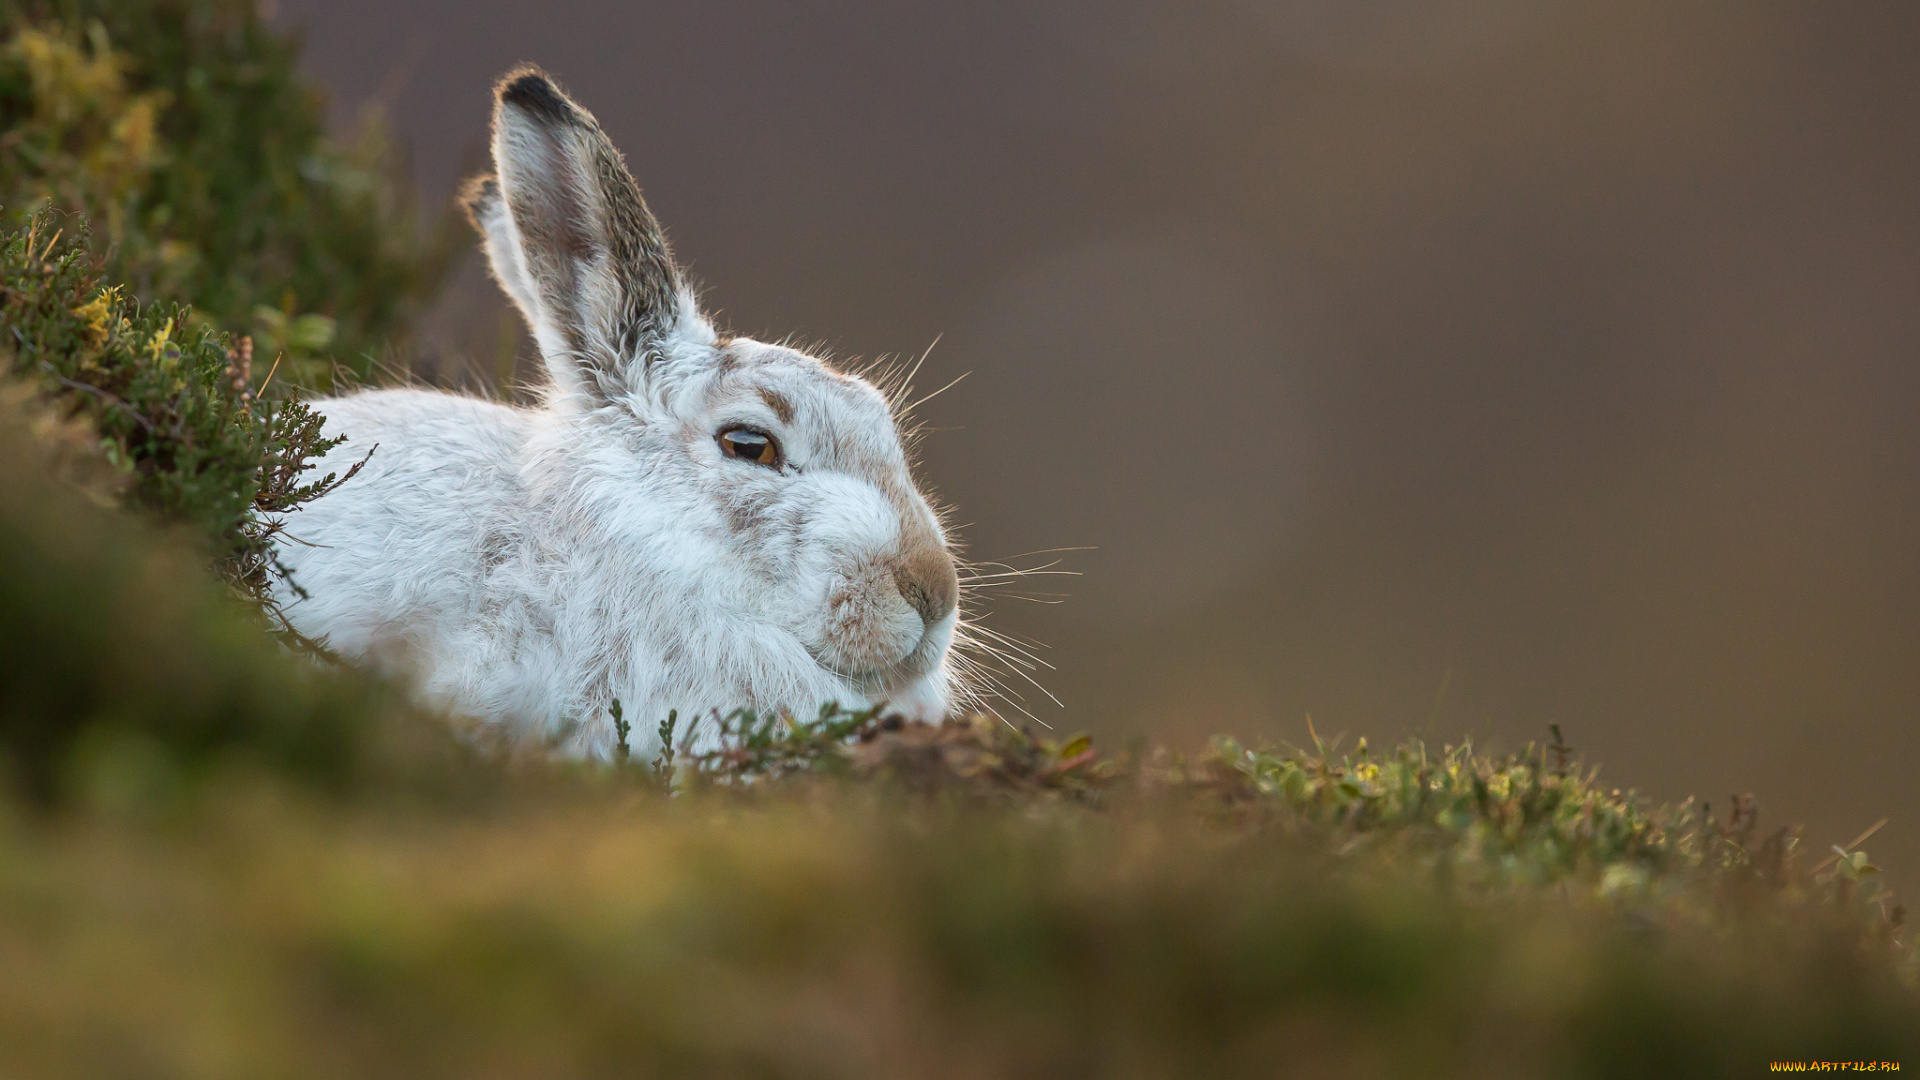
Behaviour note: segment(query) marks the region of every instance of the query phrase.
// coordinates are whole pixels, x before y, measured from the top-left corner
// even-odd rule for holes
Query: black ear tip
[[[556,121],[570,119],[573,113],[571,104],[545,73],[535,67],[525,66],[510,72],[497,86],[498,99],[504,104],[512,105],[544,119]]]

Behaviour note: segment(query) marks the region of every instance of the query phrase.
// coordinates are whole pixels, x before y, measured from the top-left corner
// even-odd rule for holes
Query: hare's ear
[[[494,278],[532,326],[538,312],[534,292],[521,256],[517,231],[508,212],[496,176],[489,175],[472,179],[465,186],[460,200],[471,223],[483,238],[483,247]]]
[[[564,398],[611,399],[639,386],[649,366],[673,356],[681,343],[710,341],[713,331],[699,315],[659,227],[621,157],[590,114],[570,101],[537,69],[521,67],[499,83],[491,144],[497,175],[470,183],[464,199],[469,215],[482,234],[495,277],[529,321],[557,391]]]

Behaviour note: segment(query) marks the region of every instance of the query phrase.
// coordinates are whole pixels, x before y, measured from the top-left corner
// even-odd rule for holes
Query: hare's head
[[[660,589],[689,619],[688,659],[740,671],[762,700],[737,704],[799,706],[822,685],[869,702],[889,701],[921,717],[943,712],[949,701],[948,649],[958,617],[956,568],[939,520],[915,484],[889,402],[873,385],[796,350],[719,334],[701,312],[622,158],[593,119],[535,69],[520,69],[499,83],[492,146],[497,175],[472,183],[466,201],[499,282],[528,320],[550,376],[546,405],[572,433],[562,482],[583,512],[576,526],[604,534],[611,558],[643,550],[652,579],[635,590]]]

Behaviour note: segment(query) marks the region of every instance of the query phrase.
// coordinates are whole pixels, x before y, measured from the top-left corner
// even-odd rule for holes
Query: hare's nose
[[[914,553],[905,558],[895,572],[896,585],[903,598],[916,609],[929,629],[952,613],[957,604],[958,586],[957,573],[951,558],[943,549],[935,548]]]

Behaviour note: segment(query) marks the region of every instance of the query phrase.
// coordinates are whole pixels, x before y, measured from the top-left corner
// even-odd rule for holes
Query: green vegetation
[[[53,395],[62,413],[85,417],[125,482],[112,487],[128,502],[185,531],[228,584],[272,616],[269,589],[277,576],[269,542],[290,513],[346,476],[302,485],[304,464],[334,445],[320,439],[321,419],[286,392],[294,385],[328,387],[338,375],[366,376],[384,348],[403,348],[408,321],[436,290],[455,237],[450,212],[428,233],[375,116],[356,145],[339,147],[325,137],[323,99],[296,74],[294,42],[265,28],[250,0],[0,0],[0,223],[12,230],[0,248],[0,307],[9,330],[0,360]],[[282,638],[309,647],[281,625]]]
[[[291,72],[292,48],[231,0],[0,3],[0,195],[20,226],[0,247],[0,1076],[106,1077],[1687,1076],[1761,1073],[1772,1060],[1920,1061],[1920,953],[1863,852],[1811,850],[1792,829],[1762,829],[1751,804],[1654,806],[1600,783],[1560,740],[1500,756],[1460,747],[1251,749],[1223,739],[1204,754],[1104,753],[1084,736],[1054,741],[979,718],[934,727],[830,710],[817,717],[628,717],[614,763],[567,763],[461,738],[375,677],[296,657],[265,635],[256,607],[273,572],[266,543],[282,518],[325,488],[296,483],[302,465],[324,449],[312,411],[281,391],[285,370],[324,379],[327,339],[356,356],[396,333],[432,278],[433,260],[377,151],[332,149],[320,136],[318,103]],[[29,210],[41,196],[100,221]],[[658,753],[633,754],[632,731],[657,732]]]
[[[192,304],[192,319],[252,337],[263,359],[283,357],[280,375],[304,386],[331,386],[337,361],[354,376],[366,377],[385,349],[403,347],[408,322],[434,294],[455,245],[467,242],[449,210],[424,221],[377,117],[371,114],[357,143],[339,147],[325,136],[323,99],[294,69],[296,44],[262,25],[253,0],[0,0],[0,226],[19,228],[49,200],[57,211],[82,213],[95,224],[94,249],[108,258],[108,274],[144,302]]]
[[[270,542],[288,513],[347,479],[348,473],[302,484],[300,476],[307,463],[339,443],[320,438],[322,419],[296,398],[261,398],[253,392],[252,345],[193,322],[178,305],[140,307],[126,297],[122,287],[104,285],[84,244],[86,223],[69,218],[63,230],[44,214],[31,220],[26,230],[0,239],[0,317],[10,332],[0,343],[0,359],[21,376],[35,378],[64,413],[85,417],[108,461],[124,476],[127,500],[189,531],[221,575],[243,595],[271,610],[267,592],[274,574]]]

